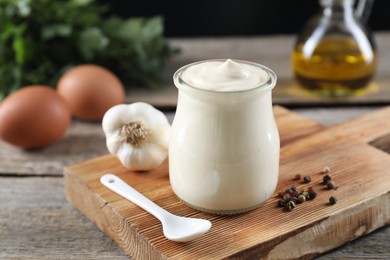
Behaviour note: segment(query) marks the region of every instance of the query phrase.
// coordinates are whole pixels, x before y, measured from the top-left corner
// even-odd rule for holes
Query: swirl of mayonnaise
[[[182,80],[192,87],[208,90],[224,92],[248,90],[255,88],[267,82],[270,76],[266,71],[259,67],[246,63],[241,63],[228,59],[225,61],[219,61],[215,60],[203,62],[191,66],[184,70],[181,76]]]

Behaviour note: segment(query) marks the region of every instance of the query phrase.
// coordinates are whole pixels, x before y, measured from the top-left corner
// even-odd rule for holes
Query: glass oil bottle
[[[352,96],[362,94],[375,73],[377,65],[377,56],[375,44],[369,30],[355,13],[353,0],[319,0],[320,4],[322,8],[321,12],[315,16],[309,21],[301,34],[299,35],[292,54],[292,65],[295,77],[298,82],[302,87],[311,92],[323,96],[337,97],[344,96]]]

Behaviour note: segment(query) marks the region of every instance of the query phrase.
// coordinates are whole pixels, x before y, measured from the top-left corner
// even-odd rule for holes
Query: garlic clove
[[[169,140],[170,134],[170,128],[162,127],[157,127],[159,128],[155,128],[152,135],[153,141],[155,144],[160,146],[164,151],[168,151]]]
[[[123,149],[118,153],[118,157],[122,164],[127,168],[131,170],[138,171],[147,171],[155,168],[161,164],[165,160],[167,156],[167,151],[163,151],[153,144],[149,143],[144,144],[142,148]]]

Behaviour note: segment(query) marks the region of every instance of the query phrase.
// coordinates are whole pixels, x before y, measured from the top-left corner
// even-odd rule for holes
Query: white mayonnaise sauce
[[[267,72],[260,68],[246,64],[236,62],[228,58],[226,61],[210,61],[197,64],[186,69],[181,76],[186,83],[197,88],[218,91],[237,91],[255,88],[267,82],[269,78]]]
[[[178,105],[171,130],[169,150],[169,167],[170,181],[175,194],[188,205],[202,211],[220,214],[227,214],[240,213],[256,208],[272,196],[277,184],[279,164],[279,136],[272,109],[272,97],[271,92],[276,83],[276,75],[269,69],[260,65],[248,62],[227,60],[210,60],[186,66],[178,70],[174,76],[174,81],[179,91]]]

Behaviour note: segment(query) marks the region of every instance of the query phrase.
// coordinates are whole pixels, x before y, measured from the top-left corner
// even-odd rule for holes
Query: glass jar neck
[[[323,6],[332,6],[330,5],[338,6],[342,6],[346,4],[350,6],[353,6],[355,2],[355,0],[319,0],[320,4]]]
[[[320,5],[323,7],[324,11],[323,11],[325,15],[331,15],[335,13],[342,13],[345,15],[352,15],[354,10],[353,5],[354,7],[355,0],[320,0]]]

